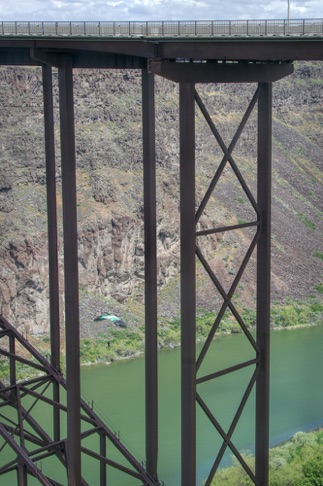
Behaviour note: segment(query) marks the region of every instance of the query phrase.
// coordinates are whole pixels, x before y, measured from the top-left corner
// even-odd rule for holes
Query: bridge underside
[[[107,485],[106,465],[118,468],[146,485],[158,484],[157,304],[156,197],[154,75],[163,76],[179,84],[180,139],[181,293],[182,335],[181,339],[182,413],[182,486],[196,486],[196,403],[201,408],[210,424],[222,438],[222,446],[216,454],[206,484],[210,484],[226,450],[230,449],[256,486],[268,485],[269,409],[270,234],[271,192],[271,119],[272,83],[293,71],[291,60],[297,58],[308,43],[299,43],[297,52],[291,44],[276,45],[263,43],[264,51],[250,43],[231,43],[226,51],[225,42],[121,42],[46,40],[28,41],[0,40],[0,64],[42,65],[43,70],[44,112],[47,185],[50,299],[51,363],[43,359],[4,319],[0,320],[2,346],[0,352],[7,361],[10,372],[8,383],[0,385],[1,415],[0,433],[11,452],[11,458],[0,468],[0,475],[12,470],[17,471],[18,485],[28,485],[28,474],[36,477],[41,484],[61,484],[56,479],[45,476],[35,463],[54,455],[62,468],[66,468],[69,486],[88,484],[82,474],[82,456],[87,455],[97,460],[100,473],[100,486]],[[79,351],[79,319],[75,136],[73,89],[73,71],[75,67],[142,69],[142,101],[144,181],[146,350],[146,468],[134,458],[115,435],[81,399]],[[255,83],[255,93],[230,144],[225,144],[196,88],[196,83],[242,83]],[[58,68],[63,208],[66,356],[66,382],[60,374],[59,288],[58,281],[57,234],[52,73],[52,67]],[[231,168],[250,205],[254,218],[239,224],[210,228],[201,227],[200,219],[226,167]],[[212,234],[232,232],[245,229],[251,235],[250,244],[229,289],[225,289],[204,253],[200,241]],[[227,312],[231,313],[241,328],[254,353],[252,359],[212,373],[202,374],[203,362],[210,350],[210,344]],[[250,375],[229,427],[224,427],[203,397],[203,384],[248,368]],[[197,206],[195,184],[195,123],[196,109],[202,114],[223,154],[202,201]],[[200,354],[196,357],[196,274],[197,258],[223,301]],[[233,151],[251,114],[257,108],[257,187],[256,194],[249,188],[233,155]],[[239,309],[235,307],[233,296],[252,256],[256,259],[257,314],[255,336],[249,332]],[[250,468],[233,442],[234,432],[247,402],[254,391],[255,395],[255,468]],[[51,433],[33,418],[32,411],[38,400],[47,403],[52,417]],[[40,377],[18,382],[16,369],[18,363],[24,363],[40,372]],[[124,459],[120,463],[106,457],[108,440]],[[92,452],[84,444],[87,437],[94,434],[98,436],[98,449]],[[313,52],[322,58],[322,43],[316,41],[319,46]],[[242,54],[233,58],[233,45]],[[26,350],[30,357],[26,359],[20,349]],[[67,432],[62,436],[62,420]]]

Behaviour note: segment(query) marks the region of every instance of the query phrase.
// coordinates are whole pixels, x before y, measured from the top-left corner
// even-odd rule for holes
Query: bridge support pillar
[[[80,391],[80,341],[78,275],[77,223],[76,163],[75,146],[74,104],[73,95],[73,71],[71,58],[62,56],[62,65],[58,68],[59,82],[59,97],[61,141],[62,186],[63,206],[64,261],[65,324],[66,340],[66,367],[67,389],[67,452],[68,486],[79,486],[81,482],[81,449],[80,404],[81,400]]]
[[[157,478],[158,438],[158,391],[157,358],[158,343],[157,338],[157,263],[156,224],[156,179],[155,156],[155,111],[154,88],[154,75],[142,69],[142,111],[143,133],[143,159],[144,181],[144,230],[145,252],[145,376],[146,398],[146,449],[147,471],[152,477]]]
[[[270,279],[271,257],[271,197],[272,147],[272,83],[261,83],[258,104],[258,139],[257,196],[260,220],[259,235],[257,246],[257,341],[259,352],[258,374],[256,384],[256,473],[257,485],[262,486],[268,486],[269,436],[269,372],[270,366],[269,362],[270,342]]]
[[[195,322],[196,307],[195,244],[195,97],[195,83],[179,83],[180,95],[180,207],[181,219],[180,223],[181,243],[181,366],[182,382],[181,386],[182,434],[182,486],[195,486],[196,482],[196,372],[195,357],[196,353],[195,346],[196,337]]]
[[[53,98],[52,67],[48,65],[42,65],[43,87],[44,119],[45,143],[46,171],[47,206],[48,222],[47,220],[48,236],[48,263],[49,285],[50,323],[51,357],[51,363],[55,369],[60,369],[60,348],[59,285],[58,248],[57,222],[56,172],[55,148],[54,125]],[[59,408],[55,406],[54,411],[53,421],[54,437],[57,442],[60,438],[60,415]],[[53,392],[53,398],[56,403],[60,403],[59,385],[55,382]]]
[[[206,486],[210,486],[227,448],[235,455],[245,472],[256,486],[268,486],[269,436],[269,346],[270,314],[270,231],[271,197],[272,83],[293,72],[293,66],[289,63],[226,63],[164,62],[151,62],[152,72],[179,83],[180,131],[180,187],[181,247],[181,367],[182,425],[182,486],[196,486],[196,400],[223,441],[206,480]],[[220,83],[257,83],[258,87],[230,144],[225,144],[211,117],[195,89],[195,83]],[[196,226],[227,164],[231,168],[254,212],[256,220],[197,231]],[[222,232],[248,229],[252,229],[256,232],[228,290],[220,283],[216,268],[211,267],[197,242],[197,238]],[[227,312],[234,318],[253,348],[254,358],[205,376],[196,376],[223,318]],[[198,385],[249,367],[250,377],[228,430],[222,425],[212,410],[212,405],[206,403]],[[223,156],[195,215],[195,100],[213,135],[223,152]],[[223,302],[215,313],[215,319],[197,360],[196,355],[196,254]],[[257,196],[254,197],[235,160],[232,153],[251,114],[258,102],[258,137]],[[256,340],[246,325],[240,311],[236,307],[233,300],[239,282],[256,248],[257,262],[256,286],[257,290]],[[255,468],[250,468],[233,442],[234,432],[254,388],[256,393],[255,432]]]

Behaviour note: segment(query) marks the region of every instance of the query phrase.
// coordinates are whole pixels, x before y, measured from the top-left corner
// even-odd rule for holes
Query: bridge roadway
[[[153,60],[248,61],[323,60],[323,19],[301,19],[296,20],[205,21],[115,22],[0,22],[0,65],[40,65],[41,61],[33,54],[34,50],[40,50],[51,58],[51,64],[55,65],[55,58],[60,53],[70,53],[73,58],[73,68],[146,68],[148,59]]]

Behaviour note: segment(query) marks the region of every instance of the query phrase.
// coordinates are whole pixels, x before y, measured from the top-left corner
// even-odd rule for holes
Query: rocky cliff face
[[[15,315],[15,323],[20,331],[26,333],[42,333],[48,330],[48,325],[45,319],[49,311],[47,278],[48,274],[47,261],[47,247],[40,242],[33,240],[22,239],[15,242],[10,242],[9,245],[0,250],[1,270],[0,290],[1,294],[1,314],[9,318]]]
[[[144,255],[143,230],[141,104],[140,72],[75,71],[75,96],[79,238],[79,268],[81,296],[87,303],[81,319],[91,319],[97,308],[116,309],[122,313],[131,302],[142,302],[144,291]],[[41,74],[38,68],[1,68],[0,73],[0,238],[0,312],[24,332],[41,333],[48,331],[48,269],[46,223],[45,175],[43,135]],[[277,83],[274,88],[273,193],[273,297],[278,300],[287,296],[302,297],[314,292],[322,274],[322,260],[314,255],[322,251],[322,179],[323,145],[322,138],[323,68],[320,64],[310,63],[306,65],[298,64],[294,75]],[[180,269],[179,258],[178,121],[177,85],[158,78],[156,84],[157,142],[157,200],[158,283],[160,290],[160,312],[167,316],[176,311],[178,298],[177,279]],[[255,88],[248,85],[218,86],[197,87],[226,143],[230,141]],[[228,166],[200,221],[202,228],[251,219],[254,215],[231,170]],[[253,235],[239,230],[236,234],[207,237],[201,243],[201,248],[222,279],[224,287],[229,287]],[[197,112],[197,202],[201,201],[222,154],[216,145],[202,116]],[[234,156],[251,188],[255,189],[256,119],[253,114],[234,152]],[[198,306],[213,309],[218,300],[202,269],[198,266]],[[253,259],[239,288],[239,299],[247,305],[255,300]],[[58,212],[61,221],[60,166],[57,162]],[[59,233],[61,280],[63,286],[62,253],[62,237]],[[58,126],[58,109],[56,105],[56,122]]]

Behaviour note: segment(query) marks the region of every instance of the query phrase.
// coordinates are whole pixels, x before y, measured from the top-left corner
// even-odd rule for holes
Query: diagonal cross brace
[[[196,223],[198,222],[205,208],[216,185],[224,169],[228,160],[249,200],[257,213],[259,215],[257,204],[252,194],[246,184],[232,156],[232,153],[252,112],[259,97],[259,87],[258,87],[248,107],[236,132],[229,146],[227,147],[212,120],[206,108],[196,90],[195,93],[195,100],[211,130],[213,134],[224,154],[224,155],[218,168],[202,201],[196,213]]]
[[[254,349],[258,352],[258,347],[256,342],[249,331],[246,327],[241,317],[233,303],[232,300],[233,295],[245,269],[251,257],[258,240],[258,232],[257,232],[240,267],[228,294],[224,290],[219,281],[202,254],[200,249],[196,246],[196,253],[200,261],[206,270],[210,278],[220,293],[224,301],[222,306],[217,316],[199,356],[197,360],[196,368],[199,369],[202,363],[224,314],[228,307],[229,307]]]

